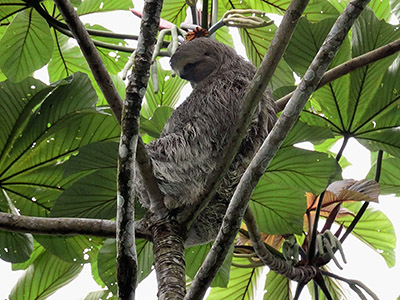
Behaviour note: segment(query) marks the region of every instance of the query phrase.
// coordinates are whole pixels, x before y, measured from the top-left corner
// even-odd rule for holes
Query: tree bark
[[[159,300],[183,300],[186,293],[185,286],[185,265],[183,240],[181,234],[180,226],[174,220],[163,219],[155,223],[152,227],[154,245],[153,249],[154,255],[158,286],[158,294]]]

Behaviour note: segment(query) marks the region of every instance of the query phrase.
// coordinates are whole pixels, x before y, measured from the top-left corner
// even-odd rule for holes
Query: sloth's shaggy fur
[[[172,114],[165,126],[160,138],[150,143],[146,147],[154,166],[154,174],[165,197],[165,204],[169,209],[191,205],[200,202],[199,195],[203,192],[208,176],[215,168],[217,163],[225,149],[229,136],[235,134],[232,129],[237,122],[244,93],[256,70],[254,66],[235,53],[233,49],[217,41],[207,38],[198,38],[181,45],[172,57],[170,62],[172,67],[181,77],[190,81],[193,86],[193,91],[187,98]],[[276,120],[276,108],[270,91],[267,90],[256,111],[246,136],[228,172],[214,197],[192,226],[185,244],[186,246],[205,243],[215,238],[232,195],[240,179],[255,153],[266,137]],[[145,207],[149,206],[148,195],[138,181],[137,192],[140,201]]]

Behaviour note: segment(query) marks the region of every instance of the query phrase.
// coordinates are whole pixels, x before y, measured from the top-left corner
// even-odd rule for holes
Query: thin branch
[[[77,41],[93,74],[96,81],[116,118],[119,123],[121,119],[122,105],[122,99],[118,93],[106,68],[89,35],[70,2],[66,0],[54,0],[57,6],[69,28]]]
[[[246,133],[254,111],[260,100],[290,40],[298,21],[308,2],[304,0],[293,0],[290,5],[276,33],[270,47],[253,79],[248,88],[243,100],[243,105],[240,119],[235,129],[236,135],[229,140],[224,159],[222,159],[220,164],[210,176],[206,186],[206,191],[208,192],[202,205],[206,204],[215,192],[216,187],[223,177],[235,155]],[[231,203],[226,214],[219,234],[200,270],[196,275],[185,299],[201,299],[221,266],[232,242],[239,228],[247,205],[247,200],[243,206],[236,206]],[[241,179],[241,184],[243,185],[245,175]]]
[[[357,286],[359,286],[365,290],[373,299],[378,300],[380,300],[379,299],[375,293],[364,284],[361,281],[349,279],[345,278],[329,272],[327,271],[321,270],[321,274],[335,279],[340,280],[348,284],[350,288],[354,290],[358,295],[361,299],[366,299],[360,290]]]
[[[354,58],[326,72],[322,78],[320,83],[317,88],[318,89],[328,83],[357,69],[362,67],[394,54],[400,50],[400,39],[395,41],[376,49]],[[280,110],[284,110],[283,109],[293,94],[293,92],[276,101],[277,106]]]
[[[256,221],[250,209],[251,208],[247,208],[244,218],[247,228],[255,250],[258,256],[262,262],[272,270],[277,273],[282,275],[289,279],[301,282],[306,282],[313,278],[317,273],[317,269],[313,266],[307,266],[295,267],[291,265],[286,261],[273,255],[271,251],[269,251],[262,240]]]

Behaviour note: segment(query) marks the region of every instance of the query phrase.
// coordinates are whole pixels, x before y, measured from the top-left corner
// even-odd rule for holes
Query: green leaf
[[[328,184],[328,179],[339,171],[338,166],[335,160],[331,158],[326,154],[292,147],[288,147],[280,149],[268,168],[262,179],[268,182],[273,182],[283,186],[313,193],[318,194],[324,190]]]
[[[0,259],[8,262],[15,263],[20,263],[28,260],[33,250],[33,239],[31,235],[27,233],[21,233],[2,231],[0,229]]]
[[[277,28],[275,25],[271,25],[267,27],[249,29],[243,28],[239,30],[240,37],[246,49],[246,54],[249,59],[254,65],[258,67],[265,55],[274,35]],[[278,65],[277,69],[272,78],[270,84],[273,90],[283,86],[294,85],[294,78],[290,69],[286,62],[282,61]]]
[[[384,258],[389,267],[393,267],[395,263],[395,257],[396,237],[393,225],[383,212],[369,208],[366,211],[354,229],[352,234],[370,247]],[[346,227],[348,227],[353,219],[353,217],[348,216],[337,219],[338,224],[342,224]],[[345,208],[346,208],[356,213],[361,206],[361,203],[353,203],[351,204],[345,204]]]
[[[260,287],[260,278],[263,272],[263,267],[255,268],[240,268],[232,266],[230,272],[230,279],[227,288],[222,288],[216,287],[211,289],[209,296],[208,295],[207,300],[218,300],[222,299],[237,300],[251,300],[255,299],[257,289]],[[233,262],[241,264],[248,264],[248,260],[244,258],[234,258]]]
[[[251,197],[249,204],[259,227],[262,232],[270,234],[288,234],[292,233],[301,234],[303,227],[303,220],[307,205],[304,191],[295,190],[263,179],[258,184]]]
[[[98,266],[98,272],[100,277],[105,284],[112,293],[116,294],[117,290],[116,273],[116,246],[115,239],[106,239],[99,253],[97,262]],[[136,248],[138,263],[138,284],[149,275],[152,270],[152,265],[154,260],[152,248],[152,244],[146,240],[136,239]]]
[[[102,243],[103,239],[95,237],[79,236],[54,236],[38,235],[34,235],[35,239],[50,253],[67,262],[70,263],[82,264],[90,262],[92,258],[96,256],[98,250],[97,246]]]
[[[30,255],[29,259],[21,263],[13,263],[12,265],[12,269],[13,271],[18,270],[26,270],[29,266],[33,264],[33,263],[45,250],[38,242],[34,241],[33,242],[33,250]]]
[[[101,142],[103,141],[89,144],[84,146],[79,149],[79,153],[75,156],[71,157],[66,164],[64,175],[66,177],[76,173],[83,172],[92,172],[101,169],[112,169],[116,170],[118,154],[118,149],[119,145],[118,142],[111,141]]]
[[[115,169],[109,169],[99,170],[82,178],[66,189],[57,200],[52,209],[50,216],[53,217],[72,217],[83,218],[110,219],[116,217],[116,170]]]
[[[149,119],[142,122],[141,123],[141,130],[142,130],[146,133],[152,137],[157,138],[159,138],[165,124],[171,115],[174,109],[168,106],[160,106],[155,109],[153,116]]]
[[[159,90],[157,94],[154,93],[153,83],[150,79],[148,86],[145,96],[146,101],[143,104],[141,113],[144,117],[148,119],[153,116],[156,109],[160,106],[168,106],[174,108],[180,98],[180,93],[182,89],[188,82],[183,80],[178,76],[172,77],[170,70],[164,70],[158,60],[157,62],[157,74],[158,78]]]
[[[212,242],[207,244],[199,245],[185,249],[185,253],[186,271],[187,276],[193,279],[204,261],[212,246]],[[226,287],[229,281],[230,267],[232,260],[233,250],[233,246],[229,251],[229,252],[211,285],[213,287]]]
[[[388,157],[382,161],[381,175],[379,180],[379,184],[381,189],[381,194],[396,194],[396,196],[400,196],[400,175],[398,171],[400,167],[400,158]],[[366,178],[371,179],[375,179],[376,167],[376,163],[372,165],[370,170]]]
[[[266,291],[264,295],[264,300],[291,300],[293,299],[291,291],[291,287],[290,280],[283,276],[274,272],[275,271],[269,271],[265,284],[265,286],[264,290]]]
[[[111,292],[115,294],[117,293],[116,268],[116,246],[115,239],[106,239],[103,244],[99,252],[97,260],[98,272],[100,278],[106,285]]]
[[[82,269],[82,266],[78,264],[72,264],[61,260],[55,256],[44,251],[26,271],[22,277],[18,281],[12,290],[9,297],[10,300],[17,300],[21,299],[28,300],[33,299],[31,300],[45,299],[52,294],[58,289],[71,281],[79,274]]]
[[[326,128],[313,126],[310,126],[298,120],[287,136],[284,141],[282,147],[284,147],[298,143],[309,141],[316,142],[328,139],[334,138],[332,132]]]
[[[52,56],[50,63],[48,65],[48,70],[50,82],[53,82],[72,75],[74,73],[80,71],[86,73],[91,73],[90,69],[78,46],[69,42],[69,38],[59,33],[57,33],[54,37],[57,43],[57,47],[55,47]]]
[[[170,22],[180,27],[180,24],[185,21],[186,15],[186,10],[188,6],[185,1],[177,0],[167,0],[163,1],[163,7],[161,13],[161,18]]]
[[[25,1],[21,0],[0,0],[1,9],[0,12],[0,22],[12,15],[15,14],[20,11],[28,8],[27,4]]]
[[[0,117],[0,126],[2,129],[0,132],[0,170],[12,148],[15,141],[26,126],[34,108],[43,101],[43,99],[47,93],[54,88],[48,88],[40,81],[32,78],[28,78],[19,83],[13,83],[9,80],[0,83]]]
[[[47,22],[34,10],[32,9],[22,11],[16,16],[8,27],[0,42],[2,46],[0,49],[0,68],[8,78],[14,81],[20,81],[32,74],[36,70],[44,66],[50,60],[53,49],[53,42]]]
[[[120,51],[112,50],[100,47],[97,47],[97,50],[101,57],[103,61],[108,72],[112,74],[116,74],[122,70],[127,62],[129,57],[129,53],[124,52]],[[127,46],[127,42],[123,39],[104,37],[96,36],[91,37],[95,40],[102,41],[114,45],[123,46]],[[99,30],[105,32],[112,32],[105,27],[98,25],[86,25],[85,27],[89,29]]]
[[[30,103],[16,109],[10,108],[0,109],[0,113],[4,113],[6,120],[9,111],[19,114],[5,124],[10,128],[6,132],[10,135],[2,139],[6,145],[3,149],[13,149],[4,151],[1,158],[3,162],[0,168],[1,187],[7,190],[10,197],[22,214],[41,216],[47,215],[53,203],[64,187],[74,179],[73,177],[63,179],[64,162],[82,146],[92,142],[119,138],[120,129],[113,116],[101,112],[92,108],[96,101],[96,95],[86,75],[77,73],[72,77],[60,82],[27,100],[22,100]],[[14,85],[21,90],[18,94],[25,95],[29,89]],[[6,89],[11,89],[13,85],[8,85]],[[29,80],[23,84],[32,84]],[[3,95],[7,99],[7,92]],[[37,105],[44,100],[43,104]],[[5,100],[5,104],[10,100]]]
[[[105,1],[99,0],[84,0],[79,6],[77,11],[78,15],[82,15],[92,13],[98,12],[102,12],[118,10],[128,10],[133,7],[132,1],[130,0]]]

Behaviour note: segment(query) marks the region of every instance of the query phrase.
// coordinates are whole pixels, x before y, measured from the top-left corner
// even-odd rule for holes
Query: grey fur
[[[180,46],[172,57],[170,62],[172,67],[181,77],[190,81],[194,87],[192,92],[184,102],[175,110],[166,124],[160,138],[150,143],[146,146],[153,163],[155,176],[158,180],[161,191],[166,195],[165,204],[169,209],[191,205],[200,201],[199,196],[203,191],[209,174],[213,171],[225,148],[228,137],[233,134],[232,129],[237,121],[241,107],[241,103],[245,90],[255,73],[256,68],[251,64],[235,53],[233,49],[217,41],[207,38],[197,38]],[[185,246],[205,243],[215,238],[230,199],[242,175],[256,151],[261,145],[276,120],[276,108],[270,91],[267,90],[255,113],[247,135],[241,145],[240,149],[216,194],[209,204],[194,223],[189,233]],[[146,207],[150,206],[148,196],[142,185],[137,184],[137,193],[141,203]]]

